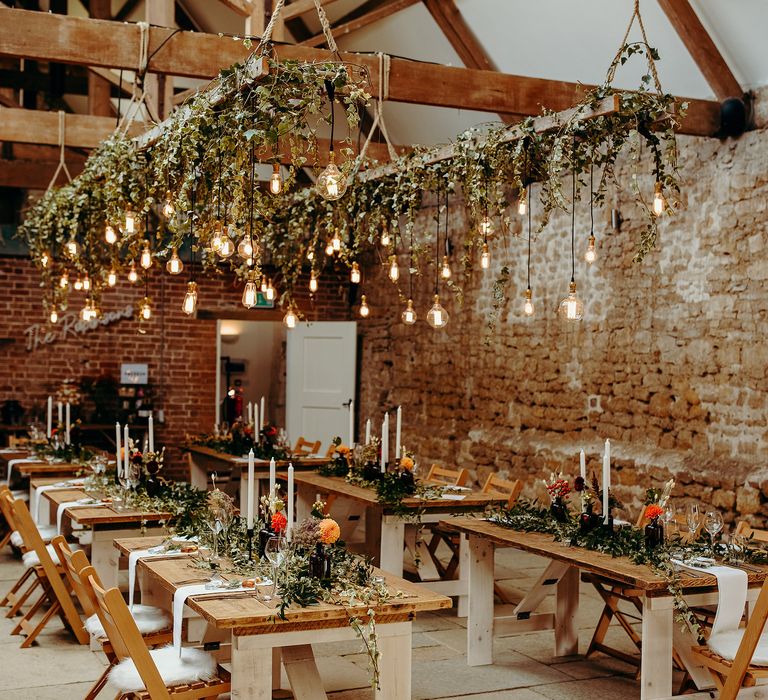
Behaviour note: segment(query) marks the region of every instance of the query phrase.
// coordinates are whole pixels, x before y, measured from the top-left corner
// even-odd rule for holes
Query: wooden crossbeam
[[[46,161],[22,159],[0,159],[0,187],[10,187],[34,190],[45,190],[58,166],[58,160],[52,161]],[[73,162],[68,159],[67,164],[70,173],[74,178],[82,169],[82,162]],[[57,184],[66,184],[66,177],[62,172]]]
[[[543,107],[561,112],[572,106],[589,87],[573,83],[423,63],[392,57],[388,98],[393,101],[490,112],[538,115]],[[58,62],[135,70],[138,64],[140,31],[135,25],[4,8],[0,8],[0,55]],[[219,69],[244,60],[248,50],[240,43],[228,38],[192,32],[180,32],[169,39],[170,29],[150,28],[150,54],[166,40],[166,44],[152,58],[149,71],[192,77],[212,77]],[[688,114],[680,133],[711,136],[719,129],[719,104],[711,101],[690,99]],[[321,61],[329,58],[328,51],[293,45],[275,47],[279,60]],[[372,94],[378,92],[378,59],[374,56],[344,53],[342,59],[366,67],[370,73]]]
[[[253,3],[249,0],[219,0],[220,3],[243,17],[250,17],[253,10]]]
[[[288,21],[316,11],[316,8],[314,0],[295,0],[291,4],[285,5],[282,11],[281,16],[284,21]],[[324,6],[337,2],[337,0],[321,0],[321,5]]]
[[[729,97],[740,97],[745,93],[725,60],[688,0],[659,0],[659,4],[718,99],[723,100]]]

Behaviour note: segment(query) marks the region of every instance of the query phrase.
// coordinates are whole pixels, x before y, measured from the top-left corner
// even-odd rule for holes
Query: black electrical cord
[[[572,171],[572,218],[571,237],[572,259],[572,272],[571,283],[575,282],[575,220],[576,198],[576,178],[575,167]]]
[[[593,162],[590,162],[590,236],[594,236],[594,209],[593,205],[594,199],[593,176],[593,170],[594,166]]]
[[[254,205],[254,195],[255,167],[255,147],[252,143],[250,155],[250,200],[249,223],[249,241],[251,249],[250,259],[252,267],[254,264],[253,233]]]
[[[532,219],[531,210],[531,185],[529,182],[527,189],[527,201],[528,223],[528,248],[527,271],[527,287],[529,291],[531,288],[530,275],[531,261],[531,217]]]
[[[123,69],[121,69],[119,76],[119,82],[118,97],[117,106],[116,125],[116,129],[119,125],[121,116],[122,86],[123,80]]]
[[[436,197],[437,201],[436,220],[436,229],[437,235],[436,239],[435,252],[436,256],[435,261],[435,295],[438,295],[439,275],[439,249],[440,227],[440,181],[438,176]]]
[[[334,151],[334,142],[335,120],[335,111],[334,106],[335,88],[331,80],[325,79],[325,86],[328,97],[331,113],[330,115],[331,119],[330,144],[329,150],[332,154]]]
[[[191,246],[190,255],[190,282],[194,282],[195,247],[194,234],[194,217],[196,197],[196,187],[193,186],[191,196],[192,214],[190,218],[190,248]]]

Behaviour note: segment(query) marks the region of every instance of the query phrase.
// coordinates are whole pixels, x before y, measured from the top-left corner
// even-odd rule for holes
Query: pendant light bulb
[[[523,307],[523,311],[524,315],[530,317],[534,315],[534,305],[532,299],[532,289],[528,288],[525,294],[525,299]]]
[[[135,232],[136,217],[133,211],[129,209],[125,213],[124,232],[131,234]]]
[[[129,282],[135,284],[138,280],[138,273],[134,262],[132,261],[129,269],[128,278]]]
[[[445,309],[440,305],[439,294],[434,294],[434,302],[427,315],[427,323],[434,329],[442,329],[448,324],[449,316]]]
[[[493,231],[493,224],[490,218],[486,214],[481,220],[479,224],[479,230],[480,234],[486,237],[492,235]]]
[[[283,323],[285,327],[289,329],[295,329],[298,320],[293,308],[292,304],[288,309],[283,319]]]
[[[582,320],[584,309],[583,303],[576,293],[576,283],[572,281],[569,287],[569,294],[560,303],[558,309],[558,314],[561,319],[567,322],[574,322]]]
[[[338,200],[345,194],[347,187],[347,183],[342,173],[335,163],[335,151],[330,151],[330,163],[321,173],[318,178],[316,184],[316,188],[318,192],[325,200],[332,201]]]
[[[359,284],[361,280],[361,274],[358,262],[353,262],[350,274],[350,279],[351,283],[355,284]]]
[[[83,321],[90,321],[90,307],[87,299],[79,314],[79,318]]]
[[[81,291],[83,288],[83,284],[82,280],[79,275],[78,275],[73,285],[73,288],[77,291]]]
[[[315,256],[314,252],[310,247],[307,252],[306,257],[309,262],[313,261]]]
[[[172,200],[172,196],[170,191],[168,191],[165,196],[165,201],[163,205],[162,211],[164,216],[169,220],[175,213],[175,208]]]
[[[527,212],[528,205],[527,198],[527,192],[524,188],[520,194],[518,205],[518,215],[524,216]]]
[[[220,251],[222,242],[222,225],[218,220],[214,225],[213,230],[213,234],[210,242],[211,250],[217,253]]]
[[[75,239],[70,239],[66,244],[66,251],[68,255],[72,258],[78,258],[80,251],[80,246]]]
[[[415,324],[417,319],[417,315],[413,307],[413,303],[412,299],[408,299],[406,309],[402,313],[401,317],[402,321],[405,325],[411,325]]]
[[[220,242],[219,248],[217,252],[222,258],[226,259],[232,256],[235,251],[235,245],[231,238],[229,237],[227,233],[223,233]]]
[[[489,248],[487,243],[484,243],[482,248],[481,259],[481,268],[487,271],[490,267],[491,259]]]
[[[151,268],[152,262],[152,258],[150,249],[149,245],[149,241],[145,240],[144,245],[140,258],[140,264],[142,268],[147,269]]]
[[[443,256],[443,260],[441,270],[441,275],[442,279],[446,280],[450,279],[452,274],[449,262],[448,256]]]
[[[249,276],[244,289],[242,297],[242,304],[247,308],[252,308],[256,306],[258,299],[258,293],[257,286],[252,276]]]
[[[587,249],[584,256],[585,260],[588,264],[594,263],[596,259],[595,237],[594,235],[590,235]]]
[[[370,313],[370,309],[367,303],[366,295],[361,295],[361,303],[359,311],[360,316],[364,318],[368,317]]]
[[[49,318],[50,322],[50,323],[55,324],[58,322],[58,314],[57,310],[54,306],[50,312]]]
[[[148,321],[152,318],[152,309],[151,300],[146,295],[142,300],[139,308],[141,320]]]
[[[60,278],[59,283],[60,288],[64,289],[68,287],[69,284],[69,280],[67,271],[65,270],[62,274]]]
[[[399,278],[400,274],[396,255],[391,255],[389,259],[390,264],[388,274],[392,282],[397,282]]]
[[[188,282],[187,291],[184,297],[182,305],[182,310],[186,315],[191,316],[195,313],[197,305],[198,296],[197,285],[194,281]]]
[[[166,269],[169,274],[174,275],[178,275],[183,271],[184,267],[183,263],[179,256],[176,248],[173,248],[171,257],[166,264]]]
[[[329,239],[326,246],[325,250],[325,254],[328,256],[332,256],[334,253],[334,248],[332,239]]]
[[[273,171],[270,177],[269,184],[270,192],[274,195],[280,194],[282,190],[283,184],[283,179],[280,170],[280,165],[277,163],[273,163]]]
[[[653,203],[653,212],[656,216],[660,216],[666,208],[667,204],[662,191],[662,187],[661,183],[657,181],[655,184],[655,187]]]
[[[246,260],[252,259],[253,253],[253,246],[249,236],[244,236],[238,245],[237,251],[239,256],[243,259]]]
[[[380,241],[382,246],[389,246],[391,241],[391,237],[389,232],[387,229],[383,229],[381,235]]]
[[[83,279],[83,290],[88,292],[91,288],[91,282],[89,277],[87,273]]]
[[[266,299],[269,301],[274,301],[276,297],[276,291],[272,283],[271,279],[269,279],[267,284],[266,293]]]
[[[312,294],[316,293],[318,289],[318,280],[314,271],[312,271],[311,274],[309,284],[309,289]]]
[[[261,280],[260,291],[264,294],[266,294],[267,290],[267,279],[264,275]]]
[[[108,244],[113,245],[117,242],[117,234],[115,230],[112,226],[108,224],[105,229],[105,239]]]
[[[41,256],[40,261],[41,265],[44,269],[48,268],[49,265],[51,260],[49,255],[47,251],[44,251]]]
[[[338,228],[337,228],[331,241],[332,246],[334,252],[338,252],[341,250],[341,246],[342,242],[340,237]]]
[[[109,287],[114,287],[117,282],[117,273],[113,266],[110,270],[107,277],[107,283]]]

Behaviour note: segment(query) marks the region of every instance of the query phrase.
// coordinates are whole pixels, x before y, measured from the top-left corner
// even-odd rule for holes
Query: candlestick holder
[[[254,533],[254,528],[252,527],[247,529],[248,553],[248,558],[250,562],[252,559],[252,552]]]
[[[606,532],[610,533],[614,533],[614,520],[612,514],[609,508],[607,519],[604,516],[602,519],[602,527]]]

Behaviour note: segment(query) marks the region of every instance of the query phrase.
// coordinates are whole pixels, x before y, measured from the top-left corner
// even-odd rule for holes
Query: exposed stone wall
[[[661,223],[657,250],[638,265],[632,262],[642,221],[628,193],[609,194],[606,208],[595,212],[599,258],[591,268],[582,260],[589,230],[588,193],[577,208],[576,278],[587,312],[577,331],[565,330],[555,316],[556,304],[567,292],[570,275],[570,214],[559,214],[533,239],[532,280],[537,315],[527,320],[521,313],[526,280],[526,237],[519,221],[506,242],[492,241],[493,263],[489,274],[477,269],[468,280],[463,308],[443,289],[443,303],[452,315],[445,331],[433,331],[424,321],[432,293],[428,279],[418,280],[415,298],[420,323],[410,329],[398,321],[403,305],[381,271],[366,289],[373,316],[360,328],[364,334],[361,421],[370,415],[378,425],[383,408],[404,405],[404,440],[425,467],[435,461],[469,468],[481,484],[490,469],[526,480],[528,494],[541,493],[535,483],[555,468],[578,474],[578,450],[586,449],[591,467],[599,472],[603,439],[612,439],[617,492],[634,518],[646,488],[675,475],[679,505],[685,496],[726,509],[729,519],[751,516],[762,522],[768,514],[768,262],[765,255],[768,230],[768,131],[751,131],[735,142],[685,137],[679,139],[683,206],[678,215]],[[486,325],[492,305],[492,285],[502,265],[509,265],[511,278],[496,328],[490,333]],[[451,238],[459,244],[466,223],[461,212],[452,211]],[[619,208],[625,220],[619,233],[611,230],[609,207]],[[625,162],[617,175],[628,191],[633,171]],[[653,185],[647,171],[639,172],[638,181],[651,196]],[[434,211],[427,208],[419,225],[429,226]]]

